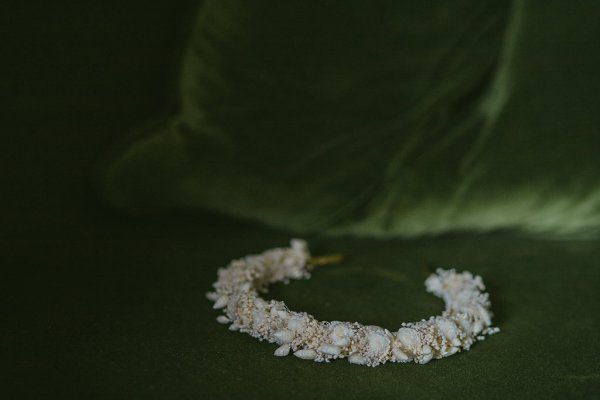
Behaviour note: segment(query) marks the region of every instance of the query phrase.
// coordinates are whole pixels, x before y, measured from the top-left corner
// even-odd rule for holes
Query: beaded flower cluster
[[[229,324],[229,330],[244,332],[254,337],[279,345],[274,354],[278,356],[286,356],[291,352],[299,358],[323,362],[339,358],[348,358],[349,362],[373,367],[388,362],[415,362],[421,364],[469,349],[473,343],[499,331],[497,327],[491,327],[490,300],[480,276],[474,276],[469,272],[458,273],[454,270],[439,269],[425,280],[426,290],[443,299],[447,309],[440,315],[413,323],[403,323],[398,331],[392,332],[378,326],[365,326],[357,322],[319,321],[307,313],[290,311],[283,302],[274,300],[266,301],[257,294],[261,291],[266,291],[268,284],[310,277],[311,257],[306,242],[299,239],[292,239],[290,247],[270,249],[259,255],[251,255],[232,261],[228,267],[219,269],[218,279],[213,285],[215,291],[207,293],[207,298],[214,302],[213,309],[223,309],[224,314],[217,318],[218,323]]]

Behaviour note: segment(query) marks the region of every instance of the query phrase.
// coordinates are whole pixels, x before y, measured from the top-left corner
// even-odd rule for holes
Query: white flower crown
[[[264,291],[269,284],[310,277],[309,271],[316,265],[338,260],[338,256],[311,258],[306,242],[299,239],[292,239],[290,248],[276,248],[268,250],[259,255],[251,255],[232,261],[227,268],[221,268],[218,272],[219,278],[213,285],[215,291],[207,293],[207,298],[214,302],[213,309],[224,309],[224,314],[216,318],[219,323],[230,324],[229,330],[245,332],[256,338],[279,344],[274,354],[278,356],[287,356],[291,350],[299,358],[323,362],[347,357],[350,362],[373,367],[386,362],[415,362],[423,365],[435,358],[442,358],[470,348],[473,343],[499,331],[498,327],[491,327],[491,317],[489,295],[483,291],[485,287],[480,276],[474,276],[469,272],[458,273],[453,270],[439,269],[425,280],[426,290],[443,299],[447,308],[441,315],[413,323],[403,323],[401,328],[394,333],[378,326],[365,326],[356,322],[319,321],[307,313],[290,311],[283,302],[272,300],[267,302],[258,295],[258,291]]]

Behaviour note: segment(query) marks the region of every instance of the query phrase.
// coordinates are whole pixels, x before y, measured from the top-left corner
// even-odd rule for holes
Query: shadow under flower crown
[[[218,316],[217,321],[223,324],[230,324],[229,330],[245,332],[256,338],[279,344],[274,354],[278,356],[287,356],[291,350],[299,358],[323,362],[346,357],[351,363],[365,365],[373,367],[387,362],[415,362],[423,365],[435,358],[443,358],[462,350],[469,350],[473,343],[499,331],[498,327],[491,327],[491,317],[489,296],[480,276],[474,276],[469,272],[457,273],[454,269],[448,270],[439,269],[425,280],[426,290],[443,299],[447,308],[441,315],[413,323],[404,323],[396,333],[377,326],[365,326],[357,322],[319,321],[307,313],[290,311],[283,302],[272,300],[267,302],[258,295],[258,291],[264,291],[269,284],[310,277],[310,271],[315,264],[323,263],[323,258],[311,258],[306,242],[299,239],[292,239],[290,247],[269,249],[258,255],[251,255],[232,261],[228,267],[219,269],[218,279],[213,285],[215,291],[207,293],[207,298],[214,302],[214,309],[223,309],[224,315]]]

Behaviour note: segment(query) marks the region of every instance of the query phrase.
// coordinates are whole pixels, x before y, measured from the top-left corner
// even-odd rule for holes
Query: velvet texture
[[[600,225],[600,168],[597,101],[600,56],[594,50],[600,31],[592,16],[598,7],[589,2],[575,12],[567,4],[487,1],[417,2],[378,1],[372,4],[311,1],[294,2],[226,0],[206,2],[199,11],[195,29],[182,64],[180,114],[115,152],[101,176],[103,190],[110,203],[128,210],[207,207],[295,231],[382,236],[410,236],[468,230],[512,229],[535,234],[562,235],[594,235]]]
[[[328,399],[598,399],[600,391],[600,361],[599,240],[569,241],[525,238],[510,234],[454,234],[436,238],[401,239],[335,238],[304,234],[315,255],[342,252],[346,258],[343,264],[324,266],[309,280],[274,286],[268,296],[285,301],[293,309],[308,311],[320,319],[359,321],[398,330],[400,322],[418,320],[440,312],[444,302],[426,293],[422,282],[435,267],[454,267],[482,275],[491,295],[495,322],[503,331],[465,352],[426,365],[386,364],[371,370],[341,360],[327,364],[272,356],[276,346],[227,329],[215,321],[218,314],[204,296],[215,280],[217,269],[235,258],[288,243],[292,233],[213,214],[186,213],[179,218],[130,218],[100,205],[92,187],[90,173],[99,153],[131,126],[170,109],[164,103],[170,64],[178,59],[174,48],[186,38],[187,1],[145,0],[86,2],[71,0],[60,2],[9,2],[3,41],[9,54],[2,64],[4,93],[8,93],[4,123],[0,238],[2,264],[1,399]],[[502,158],[511,158],[495,174],[517,175],[512,165],[523,165],[525,156],[554,158],[554,162],[531,169],[540,175],[572,177],[593,182],[593,127],[597,127],[597,53],[594,49],[599,13],[590,2],[547,1],[528,17],[537,21],[529,33],[537,42],[530,48],[528,80],[521,81],[518,97],[529,103],[512,122],[507,119],[505,136],[489,136],[500,150],[504,137],[508,140]],[[130,185],[118,184],[120,204],[141,197],[147,204],[176,204],[166,188],[191,164],[178,154],[192,153],[187,141],[199,132],[168,134],[164,123],[140,129],[143,136],[131,137],[115,149],[107,165]],[[198,161],[198,171],[211,170],[236,200],[238,182],[221,173],[223,153],[214,151],[217,165]],[[560,196],[583,194],[570,179],[547,193],[548,201]],[[511,132],[508,125],[521,126],[527,117],[527,130]],[[198,207],[200,196],[189,196],[186,205]],[[313,206],[314,197],[307,197],[303,210]],[[287,144],[289,149],[303,145],[301,140]]]

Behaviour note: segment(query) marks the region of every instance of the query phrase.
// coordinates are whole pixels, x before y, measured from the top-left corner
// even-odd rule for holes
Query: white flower
[[[370,358],[378,358],[384,356],[388,352],[390,348],[391,342],[390,338],[387,333],[383,328],[375,326],[368,326],[366,336],[368,345],[367,353]]]
[[[415,329],[409,328],[403,327],[405,328],[400,328],[396,335],[397,340],[399,341],[405,353],[408,352],[413,355],[417,353],[421,347],[421,343],[419,334]]]
[[[334,321],[329,324],[330,334],[330,339],[333,344],[337,346],[343,347],[349,345],[353,334],[353,332],[349,324],[338,321]]]
[[[451,342],[458,336],[459,330],[455,323],[449,319],[445,318],[436,318],[436,323],[440,331],[447,340]]]

